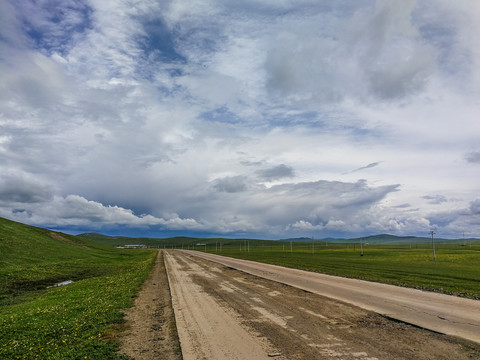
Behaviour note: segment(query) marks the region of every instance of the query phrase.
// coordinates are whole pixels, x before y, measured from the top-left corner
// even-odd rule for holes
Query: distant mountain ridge
[[[296,242],[311,242],[313,237],[305,237],[287,238],[276,240],[242,239],[238,238],[210,238],[184,237],[180,236],[167,238],[151,238],[143,237],[137,238],[133,237],[111,236],[95,233],[85,233],[78,236],[102,243],[111,245],[140,244],[153,245],[160,246],[166,243],[171,244],[177,244],[180,246],[183,244],[194,243],[201,241],[210,244],[221,243],[225,244],[242,241],[250,241],[252,244],[259,241],[263,242],[267,241]],[[379,245],[383,244],[388,245],[415,244],[426,244],[431,242],[431,237],[403,236],[399,236],[388,234],[378,234],[363,237],[349,238],[313,238],[314,242],[344,243],[355,243],[374,244]],[[463,239],[451,239],[435,238],[435,242],[440,244],[443,243],[478,242],[480,240],[475,238]]]

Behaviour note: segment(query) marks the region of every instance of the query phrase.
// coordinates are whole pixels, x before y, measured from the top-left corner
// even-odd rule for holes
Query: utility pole
[[[436,261],[435,247],[434,240],[434,236],[435,232],[436,231],[432,230],[430,232],[432,239],[433,256],[433,260]]]
[[[315,248],[314,243],[314,237],[312,237],[312,255],[314,255]]]
[[[361,248],[361,252],[360,256],[363,256],[364,255],[363,250],[363,245],[362,240],[363,240],[361,237],[360,242]]]

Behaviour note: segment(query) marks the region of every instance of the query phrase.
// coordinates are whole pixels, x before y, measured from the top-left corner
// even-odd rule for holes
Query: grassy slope
[[[81,238],[21,224],[0,218],[0,358],[11,359],[114,359],[120,357],[115,353],[117,346],[112,340],[112,325],[122,323],[121,309],[131,305],[136,292],[148,274],[153,262],[155,253],[147,251],[118,250]],[[74,280],[73,284],[60,287],[46,288],[63,280]]]

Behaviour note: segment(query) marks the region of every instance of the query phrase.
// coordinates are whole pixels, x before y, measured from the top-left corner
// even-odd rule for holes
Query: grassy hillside
[[[4,301],[15,301],[18,296],[26,292],[45,288],[65,280],[76,280],[104,274],[109,271],[109,267],[99,263],[99,259],[103,258],[108,262],[116,260],[114,255],[112,259],[112,249],[102,245],[82,238],[21,224],[0,218],[0,280],[0,298]]]
[[[115,352],[118,346],[112,341],[114,325],[122,322],[121,309],[131,305],[136,292],[148,274],[153,264],[155,252],[119,250],[82,238],[21,224],[0,218],[0,358],[11,359],[21,358],[36,359],[109,359],[121,358]],[[50,287],[65,280],[72,280],[72,284],[59,287]]]

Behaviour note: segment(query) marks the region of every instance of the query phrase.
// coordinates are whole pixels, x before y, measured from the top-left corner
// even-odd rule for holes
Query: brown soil
[[[53,239],[66,243],[70,245],[72,245],[74,244],[71,240],[67,239],[59,234],[58,233],[50,232],[47,235]]]
[[[170,291],[164,263],[163,252],[159,251],[156,260],[155,266],[142,288],[135,302],[134,307],[125,311],[126,315],[126,329],[120,340],[121,342],[121,353],[129,356],[133,359],[140,360],[151,360],[155,359],[172,360],[181,360],[182,358],[175,323],[171,300]]]

